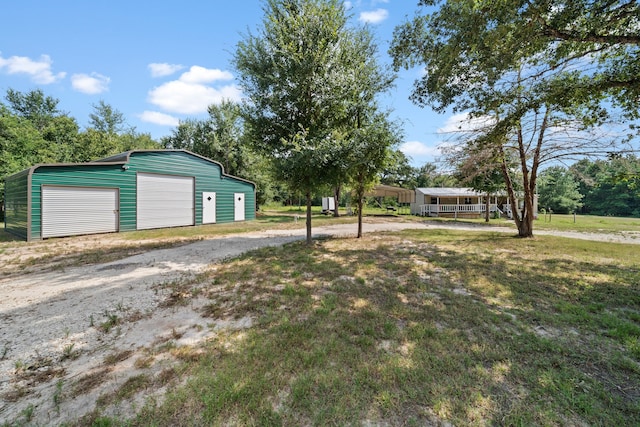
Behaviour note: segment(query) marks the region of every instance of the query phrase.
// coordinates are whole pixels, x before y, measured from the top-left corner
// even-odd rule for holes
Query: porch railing
[[[468,213],[484,213],[486,210],[486,204],[465,204],[461,205],[455,204],[428,204],[424,205],[420,205],[420,215],[425,216],[443,214]],[[490,204],[489,207],[490,212],[497,210],[497,204]]]

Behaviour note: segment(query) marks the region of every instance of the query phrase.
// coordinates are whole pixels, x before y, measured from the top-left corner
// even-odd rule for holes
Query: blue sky
[[[0,96],[3,103],[8,88],[24,92],[40,88],[46,94],[59,100],[59,108],[69,113],[84,129],[95,104],[102,100],[124,114],[128,124],[156,139],[170,134],[180,119],[206,117],[206,107],[225,98],[237,99],[243,95],[237,86],[231,63],[236,44],[246,34],[259,28],[263,15],[263,3],[259,0],[215,1],[192,0],[153,2],[144,1],[23,0],[4,3],[0,31]],[[416,106],[408,99],[413,81],[420,76],[420,70],[400,71],[394,90],[382,99],[385,107],[393,110],[392,117],[403,123],[404,142],[401,148],[411,159],[415,167],[434,160],[440,140],[439,130],[447,126],[451,117]],[[377,38],[381,62],[390,62],[387,51],[394,27],[413,16],[418,9],[416,0],[354,0],[346,3],[354,24],[367,23]]]

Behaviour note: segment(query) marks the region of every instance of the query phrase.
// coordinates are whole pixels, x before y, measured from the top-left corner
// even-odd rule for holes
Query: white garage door
[[[145,229],[169,227],[194,225],[194,177],[137,173],[137,229]]]
[[[118,189],[112,188],[42,186],[42,228],[41,233],[43,238],[111,232],[117,232],[119,223],[118,198]]]

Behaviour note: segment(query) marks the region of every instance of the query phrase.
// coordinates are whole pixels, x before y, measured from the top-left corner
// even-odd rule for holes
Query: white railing
[[[455,204],[450,204],[446,205],[440,204],[427,204],[425,205],[420,205],[420,215],[425,216],[443,214],[468,213],[484,213],[486,210],[486,204],[465,204],[461,205]],[[490,212],[497,210],[497,204],[490,204],[489,207]]]

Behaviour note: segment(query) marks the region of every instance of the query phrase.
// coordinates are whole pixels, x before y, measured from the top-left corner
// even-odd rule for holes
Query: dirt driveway
[[[192,298],[188,305],[171,304],[172,299],[180,298],[181,286],[198,280],[197,275],[208,269],[215,269],[218,262],[257,248],[279,245],[303,239],[305,231],[301,229],[265,231],[199,241],[186,245],[150,251],[115,261],[39,272],[36,264],[26,272],[0,280],[0,423],[29,421],[37,425],[59,424],[73,420],[93,410],[98,399],[117,390],[151,363],[157,376],[164,376],[176,358],[170,352],[158,350],[170,341],[172,348],[194,345],[225,329],[251,327],[251,319],[247,318],[236,321],[219,320],[203,317],[200,309],[207,301],[203,298]],[[410,223],[380,222],[364,225],[364,233],[426,227],[422,224]],[[356,235],[356,224],[314,228],[314,236]],[[111,415],[130,416],[133,407],[141,403],[134,400],[114,405],[110,409]],[[15,254],[0,254],[0,261],[5,264],[16,258]],[[93,237],[94,244],[103,244],[110,236]],[[77,244],[72,237],[65,244]],[[22,259],[30,255],[22,253],[18,255]]]
[[[211,269],[220,261],[260,247],[280,245],[304,238],[304,229],[265,231],[199,241],[181,246],[149,251],[114,261],[42,271],[35,266],[19,275],[15,274],[0,280],[0,422],[17,423],[30,422],[36,425],[56,425],[74,420],[93,411],[100,400],[107,415],[130,416],[150,395],[160,397],[172,377],[172,367],[181,356],[179,348],[189,348],[226,330],[251,327],[252,318],[233,320],[205,318],[201,310],[207,298],[189,298],[187,304],[171,304],[181,298],[184,285],[198,283],[198,274]],[[476,225],[381,221],[363,224],[365,234],[381,231],[453,227],[461,229],[479,229]],[[141,372],[152,373],[153,382],[145,396],[113,399],[128,381],[141,377]],[[356,235],[355,223],[314,228],[314,236],[333,236]],[[640,235],[618,236],[574,234],[567,237],[640,243]],[[0,254],[0,262],[9,264],[15,255]],[[94,237],[93,244],[104,244],[108,236]],[[514,234],[514,229],[490,229]],[[70,238],[65,244],[74,244]]]

